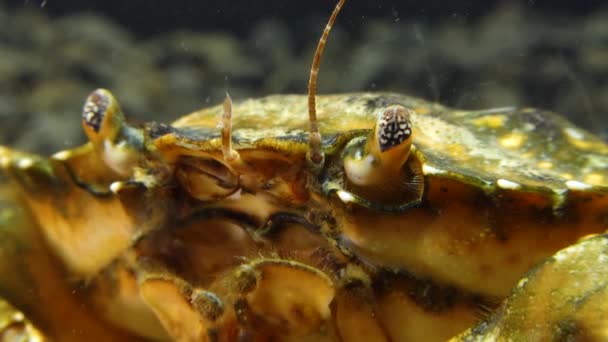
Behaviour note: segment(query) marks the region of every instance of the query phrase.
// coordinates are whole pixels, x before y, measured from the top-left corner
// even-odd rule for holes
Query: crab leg
[[[23,193],[13,190],[13,186],[6,182],[5,174],[6,170],[0,170],[0,242],[0,315],[0,340],[5,341],[95,341],[133,341],[135,336],[114,327],[99,318],[95,313],[85,291],[81,291],[81,286],[73,280],[63,267],[55,252],[42,235],[30,210],[24,210],[19,201]],[[11,158],[10,151],[4,151],[6,158]]]

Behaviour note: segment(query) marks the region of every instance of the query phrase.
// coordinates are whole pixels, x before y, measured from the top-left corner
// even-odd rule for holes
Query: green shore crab
[[[89,142],[81,147],[56,153],[48,158],[0,147],[0,337],[8,341],[157,340],[201,341],[264,340],[398,341],[417,340],[608,340],[608,208],[608,144],[554,114],[530,108],[502,108],[478,111],[462,111],[395,93],[362,93],[315,96],[320,57],[333,22],[345,0],[339,1],[323,34],[311,70],[309,96],[277,95],[233,103],[228,95],[224,104],[187,115],[169,125],[157,123],[135,126],[128,124],[115,97],[106,89],[95,90],[85,101],[82,120]]]

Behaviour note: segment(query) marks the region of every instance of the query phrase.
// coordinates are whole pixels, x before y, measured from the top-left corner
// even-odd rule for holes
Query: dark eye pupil
[[[85,124],[90,127],[96,132],[99,132],[101,125],[108,107],[109,102],[107,96],[95,90],[88,98],[83,108],[82,117]]]

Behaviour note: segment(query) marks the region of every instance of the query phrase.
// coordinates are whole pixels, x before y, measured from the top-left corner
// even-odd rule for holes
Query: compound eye
[[[387,108],[382,115],[378,122],[377,133],[377,138],[380,151],[384,152],[390,149],[410,141],[412,134],[412,126],[410,118],[410,111],[404,107],[399,105],[395,105]]]
[[[89,95],[84,105],[82,115],[83,124],[87,126],[94,132],[97,133],[101,130],[103,122],[106,117],[110,103],[110,98],[111,96],[106,90],[98,89]]]

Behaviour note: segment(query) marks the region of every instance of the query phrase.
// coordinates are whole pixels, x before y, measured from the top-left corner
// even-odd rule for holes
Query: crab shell
[[[608,146],[597,138],[553,114],[532,109],[505,108],[482,111],[459,111],[398,94],[361,93],[318,97],[317,108],[326,162],[321,172],[312,172],[307,161],[307,102],[304,96],[284,95],[244,101],[234,106],[232,140],[242,162],[236,164],[225,161],[218,122],[223,109],[219,106],[195,112],[169,125],[146,124],[140,165],[131,176],[120,175],[107,166],[90,144],[47,158],[0,148],[0,161],[35,224],[19,224],[3,233],[28,247],[31,238],[20,237],[15,228],[39,225],[37,246],[51,246],[43,255],[57,255],[59,263],[36,254],[20,268],[7,261],[19,254],[4,250],[3,273],[8,289],[1,292],[53,338],[70,339],[53,310],[40,310],[40,306],[57,307],[40,287],[46,280],[56,283],[58,296],[75,286],[63,278],[85,281],[77,322],[99,320],[105,335],[92,328],[80,334],[130,339],[130,334],[156,339],[169,337],[180,340],[255,338],[353,340],[446,339],[472,326],[504,299],[531,267],[588,234],[603,233],[608,227]],[[367,135],[383,109],[396,103],[413,110],[414,139],[412,156],[424,175],[424,192],[385,202],[380,194],[372,197],[352,191],[342,169],[342,151],[350,139]],[[538,336],[551,336],[554,324],[537,324]],[[38,260],[54,263],[52,274],[40,273]],[[541,309],[548,310],[566,296],[553,298]],[[24,295],[28,289],[38,294],[37,300]],[[502,332],[509,334],[519,326],[507,326]],[[580,288],[576,295],[586,295],[589,288]],[[66,307],[74,302],[65,294]]]

